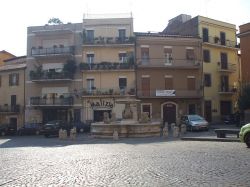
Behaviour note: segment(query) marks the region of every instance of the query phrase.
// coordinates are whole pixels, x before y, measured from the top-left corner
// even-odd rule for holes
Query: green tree
[[[54,17],[50,19],[49,18],[48,24],[53,25],[59,25],[64,23],[58,18],[54,18]]]
[[[243,87],[238,100],[239,108],[242,112],[243,111],[247,109],[250,109],[250,84],[247,84],[247,85]]]

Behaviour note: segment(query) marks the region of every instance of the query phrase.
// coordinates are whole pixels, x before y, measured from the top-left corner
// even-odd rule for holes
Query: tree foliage
[[[245,86],[242,89],[242,91],[240,95],[238,100],[239,108],[242,111],[248,109],[250,109],[250,86],[249,84]]]
[[[54,18],[54,17],[50,19],[49,18],[48,24],[53,25],[59,25],[64,23],[58,18]]]

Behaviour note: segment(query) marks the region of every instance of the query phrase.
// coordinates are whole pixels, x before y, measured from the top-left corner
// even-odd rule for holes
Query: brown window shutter
[[[173,78],[172,77],[169,77],[165,78],[165,89],[168,90],[172,90],[173,88]]]
[[[188,90],[195,90],[196,89],[195,86],[195,80],[197,79],[193,78],[187,78],[187,84]]]
[[[16,77],[16,85],[19,85],[19,74],[17,72]]]
[[[12,74],[9,74],[9,86],[12,86]]]
[[[150,96],[150,78],[148,77],[143,77],[142,80],[142,86],[141,84],[142,92],[142,96]]]

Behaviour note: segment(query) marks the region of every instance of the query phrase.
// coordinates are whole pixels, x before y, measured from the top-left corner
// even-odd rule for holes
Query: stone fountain
[[[115,133],[116,136],[123,137],[149,137],[160,136],[161,128],[161,121],[151,121],[148,116],[147,113],[142,113],[140,119],[138,119],[137,106],[140,101],[141,100],[131,99],[121,99],[116,101],[117,104],[123,104],[126,106],[125,107],[122,114],[122,120],[118,121],[117,119],[116,121],[116,115],[114,112],[111,114],[111,118],[110,119],[108,113],[104,113],[104,118],[102,122],[96,122],[91,124],[91,133],[93,137],[100,138],[112,138]]]

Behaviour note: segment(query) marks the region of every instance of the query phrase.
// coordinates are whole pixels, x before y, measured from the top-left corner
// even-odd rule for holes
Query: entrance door
[[[163,118],[164,122],[168,122],[169,126],[172,123],[176,123],[176,105],[171,103],[166,103],[163,107]]]
[[[10,119],[9,123],[10,121],[10,127],[15,129],[16,132],[17,130],[17,118],[10,118],[9,121]]]
[[[94,110],[94,122],[98,122],[103,121],[104,113],[104,112],[108,112],[109,114],[109,118],[111,118],[111,110]]]
[[[79,109],[74,109],[74,121],[76,122],[80,122],[81,120],[81,110]]]
[[[204,110],[205,119],[209,122],[213,121],[212,120],[212,112],[211,114],[212,110],[212,106],[211,101],[205,101],[205,108],[204,106],[205,112]]]
[[[231,113],[231,105],[232,107],[231,101],[220,101],[220,112],[221,116],[230,115]]]

